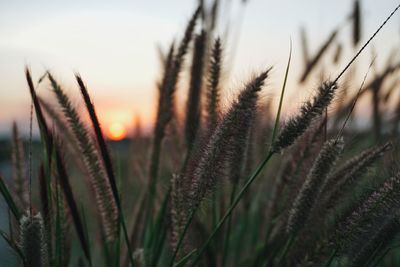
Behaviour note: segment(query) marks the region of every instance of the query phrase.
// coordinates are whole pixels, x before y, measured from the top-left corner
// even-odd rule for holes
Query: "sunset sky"
[[[62,1],[38,0],[34,1],[0,0],[0,135],[8,135],[13,120],[17,121],[25,134],[27,130],[30,100],[23,73],[24,66],[28,64],[36,80],[48,68],[61,83],[79,108],[82,106],[78,89],[73,79],[74,72],[79,72],[87,84],[103,124],[108,129],[117,128],[121,131],[132,126],[135,117],[140,116],[146,130],[152,127],[156,104],[156,84],[160,69],[157,50],[159,44],[164,50],[174,38],[180,38],[185,25],[198,1],[181,0],[111,1]],[[232,8],[228,10],[227,0],[222,2],[220,13],[220,26],[217,32],[223,37],[228,22],[231,26],[230,39],[224,40],[226,59],[230,64],[228,85],[226,89],[227,100],[254,71],[273,65],[274,70],[265,93],[267,97],[276,97],[276,91],[280,86],[288,55],[290,38],[293,43],[293,66],[289,82],[292,94],[302,66],[299,30],[301,25],[306,28],[312,55],[336,26],[342,24],[351,11],[353,1],[347,0],[249,0],[244,9],[239,0],[233,0]],[[362,4],[363,26],[363,40],[367,39],[397,4],[398,0],[364,0]],[[390,49],[400,44],[400,16],[397,15],[378,36],[373,45],[378,54],[378,63],[385,61]],[[345,40],[346,47],[350,48],[351,26],[346,24],[340,34],[340,40]],[[359,61],[367,64],[360,65],[360,72],[366,72],[371,55],[368,50]],[[52,95],[46,83],[39,88],[39,94],[51,100]],[[348,59],[355,51],[351,49],[347,49],[343,58]],[[183,99],[186,84],[182,82],[179,97]],[[308,84],[315,85],[319,77],[316,73]],[[330,69],[329,77],[337,74],[340,70]],[[298,103],[287,102],[287,106],[298,106]],[[302,94],[309,94],[312,90],[304,90]],[[342,60],[339,66],[343,66],[347,60]]]

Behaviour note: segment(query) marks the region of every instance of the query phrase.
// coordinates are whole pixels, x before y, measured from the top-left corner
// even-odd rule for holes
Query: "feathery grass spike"
[[[211,57],[209,65],[208,79],[206,97],[207,125],[210,131],[215,128],[219,120],[220,112],[220,81],[222,62],[222,49],[221,42],[219,38],[217,38],[214,43],[211,54]]]
[[[344,144],[342,140],[336,140],[332,139],[325,142],[325,143],[320,152],[308,174],[306,179],[299,192],[289,212],[289,216],[286,230],[289,235],[292,235],[298,232],[304,225],[306,223],[311,211],[318,199],[321,188],[326,178],[332,170],[343,149]]]
[[[185,136],[188,149],[189,153],[195,141],[198,130],[200,127],[201,101],[203,81],[204,60],[206,45],[206,32],[202,31],[200,35],[196,36],[194,42],[194,47],[192,63],[190,85],[187,103],[186,108]]]
[[[110,186],[111,184],[112,193],[118,209],[120,218],[119,220],[121,223],[123,230],[124,237],[128,248],[128,252],[131,257],[132,253],[133,254],[126,228],[125,219],[123,214],[118,190],[114,173],[114,171],[110,154],[108,150],[98,118],[91,100],[85,85],[82,79],[78,73],[75,76],[78,84],[91,120],[92,124],[95,134],[98,146],[100,150],[103,162],[107,175]],[[133,259],[134,258],[130,257],[131,263],[133,265]]]
[[[277,153],[287,147],[291,146],[308,128],[313,121],[315,119],[322,115],[326,107],[328,107],[332,100],[335,92],[337,88],[337,84],[330,82],[325,82],[318,88],[318,92],[314,97],[312,101],[308,101],[302,105],[299,115],[290,118],[282,128],[275,141],[272,145],[271,149],[273,153]]]
[[[345,251],[351,243],[351,241],[361,236],[372,226],[374,221],[378,221],[382,218],[397,211],[400,205],[400,174],[397,173],[385,181],[379,188],[375,190],[361,201],[358,207],[357,207],[344,219],[338,222],[338,224],[336,237],[341,248],[341,251]]]
[[[22,216],[20,223],[20,241],[19,245],[24,257],[27,266],[32,267],[45,267],[49,266],[49,262],[47,248],[47,239],[42,217],[39,212],[38,214],[34,215],[31,214]]]
[[[23,144],[21,139],[19,135],[18,128],[16,122],[14,122],[12,128],[12,161],[14,184],[14,189],[15,193],[18,198],[19,205],[23,209],[27,209],[29,200],[28,198],[27,185],[26,179],[25,164]]]
[[[249,82],[241,92],[236,100],[227,112],[211,136],[203,151],[202,155],[196,164],[196,168],[194,168],[193,173],[188,177],[192,177],[190,188],[188,192],[190,210],[196,209],[206,194],[208,192],[214,188],[216,181],[215,179],[220,175],[224,162],[228,161],[231,153],[237,153],[233,149],[230,140],[237,137],[238,132],[246,130],[237,127],[246,121],[251,121],[254,115],[259,91],[261,90],[265,80],[268,76],[270,69],[268,69]],[[225,149],[221,150],[222,146]]]
[[[117,232],[118,212],[116,204],[109,181],[106,176],[106,174],[97,151],[88,132],[80,119],[78,113],[73,107],[69,99],[50,73],[47,73],[52,86],[52,88],[74,134],[79,146],[87,168],[90,175],[90,181],[95,193],[96,200],[98,209],[102,219],[105,232],[106,233],[107,241],[112,241],[115,239]]]
[[[362,152],[350,159],[345,162],[344,165],[339,168],[334,172],[329,175],[323,188],[323,192],[326,193],[325,197],[327,202],[330,206],[335,204],[336,202],[345,191],[345,188],[349,188],[350,186],[354,184],[357,179],[361,178],[364,171],[386,152],[393,148],[392,143],[388,142],[386,144],[368,149]]]

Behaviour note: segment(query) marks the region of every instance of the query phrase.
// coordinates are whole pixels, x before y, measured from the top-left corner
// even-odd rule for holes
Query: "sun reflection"
[[[119,122],[115,122],[110,125],[108,135],[109,139],[116,141],[121,140],[125,138],[127,133],[126,127],[121,123]]]

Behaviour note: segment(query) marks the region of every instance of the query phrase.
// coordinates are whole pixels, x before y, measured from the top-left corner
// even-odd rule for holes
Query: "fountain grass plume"
[[[236,101],[234,101],[204,145],[196,153],[197,156],[190,159],[183,177],[183,196],[181,202],[184,208],[185,218],[183,220],[185,223],[183,230],[180,234],[178,243],[169,266],[173,266],[175,258],[183,241],[188,228],[191,223],[197,209],[206,195],[214,190],[218,178],[223,177],[223,171],[226,162],[229,162],[230,158],[237,146],[233,145],[232,140],[235,140],[240,129],[241,131],[246,130],[237,126],[253,117],[252,113],[256,112],[256,106],[259,94],[271,69],[271,67],[251,80],[240,93]]]
[[[344,219],[340,219],[337,223],[336,234],[335,238],[338,246],[340,247],[340,251],[345,251],[352,242],[361,236],[369,229],[371,228],[372,222],[380,219],[387,215],[396,211],[400,206],[400,174],[397,173],[385,181],[382,185],[367,196],[362,199],[359,205],[349,212],[349,214]]]
[[[368,266],[369,262],[374,255],[380,251],[384,251],[396,237],[400,230],[400,223],[396,213],[395,215],[389,215],[389,218],[385,218],[383,221],[375,231],[376,232],[366,234],[365,238],[358,245],[356,249],[357,251],[349,255],[349,267],[357,267]]]
[[[90,181],[95,193],[96,200],[98,209],[102,219],[105,232],[107,237],[107,241],[112,241],[116,238],[117,230],[118,210],[116,204],[109,181],[108,181],[106,173],[94,144],[88,132],[75,109],[66,95],[50,73],[48,75],[53,90],[61,107],[71,129],[75,137],[85,162],[88,172],[90,175]]]
[[[277,153],[290,146],[305,132],[313,121],[320,116],[321,116],[325,109],[328,107],[332,100],[337,87],[336,83],[330,82],[324,82],[318,89],[318,91],[311,101],[310,100],[304,103],[302,106],[299,114],[289,119],[282,128],[280,132],[277,136],[276,141],[272,145],[271,150],[273,153]]]
[[[151,151],[149,168],[148,199],[148,207],[146,213],[146,220],[151,219],[151,215],[153,211],[154,202],[153,202],[159,170],[160,156],[166,127],[173,117],[175,110],[174,98],[175,96],[176,87],[186,53],[196,25],[196,22],[202,10],[202,6],[200,5],[193,14],[186,27],[183,39],[181,41],[174,55],[172,54],[174,51],[174,46],[172,45],[167,59],[161,86],[159,84],[159,95],[157,112]]]
[[[210,131],[215,128],[219,120],[220,112],[220,80],[222,64],[222,49],[221,40],[217,37],[212,48],[211,57],[209,65],[208,78],[206,96],[206,113],[207,126]]]
[[[385,153],[393,148],[392,142],[388,142],[388,143],[368,149],[348,160],[338,170],[334,172],[328,177],[326,182],[322,190],[325,198],[324,203],[328,205],[328,207],[333,207],[341,197],[345,193],[346,193],[351,186],[362,177],[367,168],[373,164],[377,160],[385,154]]]
[[[16,122],[13,122],[12,129],[12,170],[14,182],[14,191],[18,199],[19,204],[21,209],[25,209],[29,206],[28,188],[26,177],[25,164],[23,143],[19,135],[18,128]]]
[[[196,10],[192,16],[185,30],[184,36],[179,45],[176,52],[173,56],[172,61],[170,61],[170,67],[165,69],[163,81],[159,88],[160,88],[160,92],[155,133],[156,136],[164,136],[164,131],[166,126],[172,118],[175,111],[174,102],[174,98],[176,87],[182,67],[184,60],[186,54],[191,40],[198,16],[200,15],[201,10],[201,6],[196,9]],[[174,50],[172,45],[170,52]],[[168,58],[167,61],[168,64]]]
[[[248,83],[238,96],[237,100],[233,103],[220,122],[213,133],[210,137],[208,142],[203,149],[202,154],[198,162],[192,163],[196,165],[193,172],[184,174],[190,179],[190,188],[188,192],[188,198],[189,210],[196,209],[208,191],[212,191],[216,183],[216,179],[222,175],[221,171],[225,162],[229,162],[231,155],[236,151],[232,151],[238,146],[232,146],[232,142],[237,136],[240,131],[247,130],[239,127],[246,121],[251,121],[255,113],[258,94],[262,88],[265,80],[269,75],[270,67]],[[244,142],[243,146],[247,145]]]
[[[326,178],[330,173],[334,167],[343,149],[344,144],[342,139],[337,140],[332,139],[327,141],[326,141],[308,174],[306,179],[299,192],[292,206],[289,211],[289,215],[286,230],[289,235],[295,235],[306,223],[311,211],[318,200],[321,188]]]
[[[186,143],[188,151],[189,153],[192,148],[195,141],[198,130],[200,128],[201,102],[202,96],[203,78],[204,62],[206,47],[206,39],[207,35],[204,29],[200,34],[196,36],[194,41],[193,56],[192,62],[190,84],[188,97],[186,107],[186,112],[185,125],[184,127]]]
[[[39,212],[35,215],[33,215],[28,212],[28,215],[23,215],[20,221],[20,236],[19,245],[21,250],[24,257],[26,266],[33,267],[45,267],[49,266],[47,243],[46,233],[42,217]]]

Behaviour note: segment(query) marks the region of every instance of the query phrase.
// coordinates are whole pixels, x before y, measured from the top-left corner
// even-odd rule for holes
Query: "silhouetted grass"
[[[311,98],[305,101],[297,112],[281,123],[281,114],[287,107],[285,96],[292,56],[291,47],[276,112],[271,112],[271,99],[267,99],[269,109],[264,109],[262,90],[272,74],[270,67],[252,76],[225,110],[221,103],[225,84],[221,74],[224,67],[222,42],[216,35],[220,1],[215,0],[209,7],[202,1],[189,20],[180,43],[171,43],[167,54],[162,56],[162,76],[157,88],[159,93],[153,136],[144,136],[139,129],[132,139],[108,143],[87,88],[80,75],[75,75],[91,128],[86,124],[83,116],[60,85],[48,71],[35,86],[28,68],[25,73],[41,136],[41,153],[30,153],[30,159],[39,164],[38,175],[34,175],[31,164],[26,169],[23,142],[14,123],[11,154],[13,180],[0,177],[0,192],[9,210],[9,234],[2,230],[0,234],[24,266],[147,266],[326,266],[398,266],[400,251],[395,242],[399,232],[400,180],[398,166],[397,130],[398,118],[388,119],[388,109],[383,107],[393,95],[394,83],[387,87],[385,81],[395,76],[399,65],[391,62],[352,98],[334,98],[341,89],[342,77],[397,10],[399,5],[344,66],[335,78],[321,83]],[[311,59],[304,30],[302,36],[305,69],[301,78],[302,83],[320,67],[322,59],[332,45],[337,45],[334,64],[339,65],[345,43],[334,43],[341,28],[337,27]],[[357,99],[372,92],[374,135],[355,127],[351,118]],[[355,0],[352,14],[345,22],[352,21],[351,44],[356,48],[361,41],[362,24],[361,2]],[[182,74],[187,71],[189,75],[188,95],[182,122],[177,113],[176,96]],[[61,113],[49,105],[50,101],[37,95],[36,88],[48,80]],[[193,59],[187,68],[184,63],[189,55]],[[342,100],[337,111],[331,103]],[[378,137],[383,145],[375,145],[374,137]],[[33,141],[29,140],[29,151],[33,151]],[[88,181],[92,187],[81,186]],[[330,117],[335,117],[335,123],[330,123]],[[353,76],[348,82],[356,82]]]

